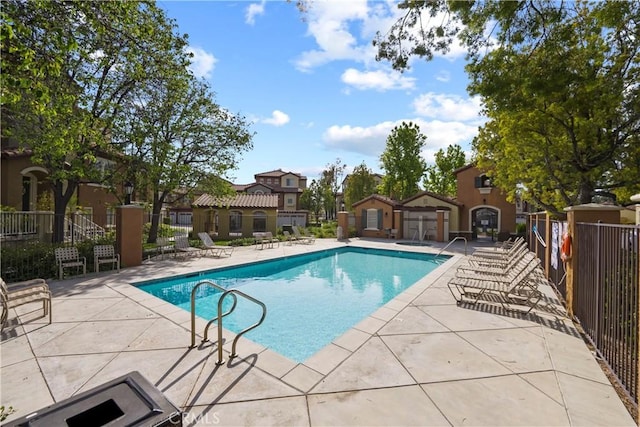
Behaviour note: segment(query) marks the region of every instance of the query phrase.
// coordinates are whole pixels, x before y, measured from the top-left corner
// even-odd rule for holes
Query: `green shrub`
[[[520,234],[522,233],[526,233],[527,228],[525,223],[517,223],[516,226],[516,233]]]

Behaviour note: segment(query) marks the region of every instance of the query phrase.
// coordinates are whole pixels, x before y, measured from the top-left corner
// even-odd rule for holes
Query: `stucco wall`
[[[458,205],[450,203],[444,201],[430,196],[425,194],[425,195],[405,203],[404,206],[415,207],[423,207],[425,206],[437,208],[446,207],[450,208],[448,224],[449,224],[449,230],[459,230],[460,209]]]
[[[457,177],[457,201],[464,205],[460,212],[459,231],[472,231],[471,224],[471,213],[475,208],[482,207],[496,208],[499,212],[499,230],[503,233],[515,233],[516,225],[516,209],[515,204],[507,202],[506,195],[496,187],[483,189],[475,188],[475,178],[483,174],[476,167],[469,167],[458,172]],[[487,191],[486,194],[481,193],[481,190]],[[451,227],[453,231],[453,224]]]
[[[400,228],[400,224],[394,224],[393,221],[394,216],[393,213],[393,206],[378,199],[373,198],[353,206],[353,211],[355,212],[356,222],[356,228],[358,236],[363,237],[375,237],[382,238],[388,236],[386,229]],[[377,230],[365,230],[363,224],[362,210],[366,210],[369,209],[382,209],[382,228]]]

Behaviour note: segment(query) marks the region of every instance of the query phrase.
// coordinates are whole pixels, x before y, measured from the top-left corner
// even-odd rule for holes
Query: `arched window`
[[[266,228],[267,216],[265,212],[263,211],[255,211],[253,214],[253,232],[263,232],[267,231]]]

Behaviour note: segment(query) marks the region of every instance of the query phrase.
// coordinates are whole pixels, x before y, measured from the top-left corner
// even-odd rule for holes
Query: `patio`
[[[115,273],[92,274],[68,280],[49,282],[53,295],[53,324],[48,325],[38,304],[18,307],[20,325],[12,311],[2,337],[1,405],[16,409],[6,421],[24,416],[137,369],[183,412],[185,425],[288,425],[305,426],[332,425],[528,425],[607,425],[632,426],[636,425],[570,320],[558,313],[537,310],[528,315],[506,312],[492,305],[457,306],[446,285],[465,256],[458,254],[300,365],[247,340],[238,342],[239,358],[228,360],[232,333],[225,333],[227,363],[217,367],[216,343],[206,343],[190,350],[190,314],[128,284],[132,282],[346,245],[335,240],[319,239],[312,245],[284,245],[259,252],[250,247],[236,249],[232,257],[153,261]],[[398,246],[386,240],[354,240],[347,244],[423,252],[437,252],[436,246]],[[197,332],[201,335],[206,321],[199,318]],[[549,299],[553,297],[552,289],[545,289]]]

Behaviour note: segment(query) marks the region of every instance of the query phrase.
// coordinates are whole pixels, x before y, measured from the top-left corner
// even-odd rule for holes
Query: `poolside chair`
[[[504,268],[518,259],[528,252],[526,245],[518,245],[502,256],[492,256],[486,257],[482,255],[476,255],[475,253],[466,258],[470,266],[479,267],[500,267]]]
[[[36,279],[19,282],[8,285],[0,277],[0,298],[2,306],[2,314],[0,318],[0,330],[4,329],[8,316],[8,310],[19,306],[34,302],[42,302],[44,312],[43,316],[49,314],[49,325],[52,321],[51,296],[49,288],[45,280],[41,279]]]
[[[224,255],[230,256],[233,252],[234,248],[232,246],[228,246],[216,245],[213,241],[208,233],[204,232],[200,232],[198,235],[202,242],[203,246],[205,249],[205,253],[208,252],[215,257],[220,257]]]
[[[522,248],[526,248],[526,241],[520,237],[512,242],[504,242],[500,246],[496,246],[492,248],[476,248],[472,255],[477,258],[481,258],[500,259],[507,257],[512,253]]]
[[[471,256],[467,258],[468,265],[458,266],[457,273],[462,275],[475,274],[480,274],[484,275],[488,274],[495,275],[503,275],[514,268],[516,268],[523,259],[534,257],[536,256],[526,248],[524,247],[509,256],[508,258],[500,259],[475,258]]]
[[[314,242],[315,240],[315,236],[309,235],[303,235],[300,231],[297,226],[292,226],[292,230],[296,239],[296,241],[303,243],[310,244]]]
[[[287,243],[288,241],[290,246],[293,242],[295,242],[297,243],[297,238],[290,233],[289,231],[285,230],[283,230],[283,234]]]
[[[120,254],[115,253],[115,249],[113,245],[96,245],[93,249],[94,253],[94,257],[95,273],[99,272],[99,266],[102,264],[112,264],[112,267],[116,267],[118,272],[120,272]]]
[[[263,233],[262,242],[267,245],[268,248],[272,248],[280,246],[279,245],[280,241],[278,238],[274,237],[271,231],[268,231]]]
[[[202,250],[198,248],[190,246],[190,244],[187,236],[175,236],[175,245],[176,251],[186,255],[201,255]]]
[[[481,300],[500,303],[504,309],[511,311],[513,304],[528,306],[527,313],[537,306],[543,295],[537,288],[540,283],[540,274],[535,270],[540,269],[540,260],[534,255],[524,267],[503,277],[489,275],[475,278],[461,277],[457,276],[448,281],[448,287],[458,304],[465,302],[474,304]]]
[[[484,279],[507,282],[517,275],[536,259],[536,255],[529,251],[528,251],[504,267],[484,267],[462,266],[457,268],[455,278],[466,279]]]
[[[170,239],[166,237],[158,237],[156,240],[156,252],[160,252],[162,258],[163,260],[165,254],[176,254],[174,243],[170,241]]]
[[[83,267],[83,275],[86,275],[86,257],[80,257],[77,247],[62,247],[55,249],[55,254],[56,262],[58,266],[59,274],[59,279],[62,280],[64,275],[64,269],[74,267]]]

